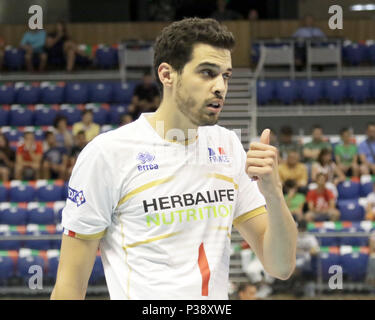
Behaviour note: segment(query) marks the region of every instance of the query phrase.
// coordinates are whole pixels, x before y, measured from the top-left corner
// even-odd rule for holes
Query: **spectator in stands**
[[[295,221],[299,223],[304,220],[303,212],[303,208],[306,200],[306,198],[304,194],[298,192],[298,187],[295,181],[290,179],[289,179],[285,181],[284,186],[284,196],[289,209],[292,214]]]
[[[302,145],[297,141],[293,139],[293,129],[289,126],[283,126],[280,130],[279,145],[278,150],[279,148],[279,158],[280,162],[285,162],[287,158],[288,153],[290,150],[297,151],[300,156],[300,159],[302,159]]]
[[[73,136],[69,129],[68,128],[68,122],[66,117],[61,115],[59,115],[55,118],[54,123],[54,127],[56,130],[55,136],[56,138],[56,145],[59,147],[65,147],[68,151],[69,152],[73,144]]]
[[[298,188],[304,189],[307,185],[308,181],[308,174],[307,170],[306,165],[299,161],[299,155],[297,151],[293,150],[289,150],[286,162],[279,165],[279,173],[281,181],[283,184],[290,179],[295,181]]]
[[[250,9],[248,15],[248,20],[252,22],[253,21],[257,21],[259,18],[259,14],[257,10],[255,9]]]
[[[305,216],[305,220],[308,222],[319,221],[328,221],[326,220],[336,221],[339,219],[340,215],[339,211],[336,208],[336,200],[334,195],[332,191],[326,188],[327,176],[323,172],[318,173],[316,178],[317,188],[309,191],[306,198],[308,205],[308,211]]]
[[[46,38],[46,34],[45,30],[41,30],[35,29],[36,30],[31,30],[24,33],[23,37],[20,44],[20,47],[25,50],[25,61],[28,72],[33,72],[33,61],[36,56],[40,58],[39,65],[39,71],[43,71],[45,69],[47,61],[47,55],[44,51],[44,49]]]
[[[275,132],[271,127],[270,129],[270,139],[269,144],[277,148],[278,148],[278,144],[279,144],[277,136]]]
[[[33,132],[28,132],[28,131],[24,133],[24,142],[17,148],[15,170],[15,179],[20,180],[37,180],[40,176],[41,162],[43,154],[43,150],[42,143],[35,140],[35,136]]]
[[[366,140],[360,143],[358,149],[361,165],[361,173],[364,174],[374,174],[375,176],[375,122],[370,122],[372,123],[368,123],[366,133],[367,137]]]
[[[372,294],[374,294],[375,292],[375,242],[375,233],[373,230],[369,238],[369,257],[367,266],[366,279],[366,283],[371,286],[372,286]]]
[[[301,25],[296,31],[293,35],[293,37],[297,38],[301,38],[305,39],[308,38],[321,37],[325,37],[325,35],[322,30],[314,25],[315,24],[314,17],[311,15],[306,15],[301,22]]]
[[[373,183],[373,191],[367,195],[366,200],[367,203],[366,208],[366,220],[368,220],[375,221],[375,180]]]
[[[8,138],[7,140],[6,136],[0,133],[0,181],[6,182],[10,180],[15,164],[15,152],[10,148]]]
[[[227,4],[227,0],[217,0],[216,5],[217,3],[217,9],[211,14],[211,18],[215,19],[219,21],[237,20],[242,19],[242,15],[237,12],[226,8]]]
[[[128,111],[132,116],[134,120],[138,118],[141,113],[146,112],[151,112],[156,111],[160,103],[160,99],[159,92],[157,85],[155,84],[151,73],[148,72],[144,74],[142,83],[139,84],[135,87],[131,103],[128,108]]]
[[[82,113],[82,121],[78,122],[73,125],[72,132],[74,136],[77,135],[78,132],[82,130],[84,131],[86,136],[86,140],[89,142],[90,141],[97,136],[100,132],[100,126],[97,124],[93,122],[93,111],[88,109],[85,109]]]
[[[296,255],[296,267],[292,279],[296,293],[302,289],[302,282],[306,282],[306,276],[312,275],[312,257],[316,256],[320,251],[318,239],[314,235],[306,233],[307,229],[307,225],[306,221],[299,221],[298,224],[297,254]],[[308,296],[313,296],[310,284],[306,284],[304,290],[304,294]]]
[[[332,150],[323,148],[320,152],[318,156],[317,161],[312,164],[312,168],[311,175],[312,181],[316,181],[318,173],[324,173],[327,177],[327,182],[332,183],[336,186],[339,183],[346,180],[346,177],[344,173],[335,163],[332,158]]]
[[[68,161],[67,149],[63,146],[57,146],[56,138],[53,132],[50,131],[46,133],[45,139],[48,145],[48,150],[44,153],[43,157],[42,166],[42,179],[64,179],[65,177]]]
[[[45,50],[47,54],[48,58],[48,64],[54,64],[61,65],[66,63],[66,71],[72,71],[74,67],[77,54],[82,55],[76,44],[71,40],[67,32],[66,22],[59,21],[56,24],[55,30],[47,35]]]
[[[5,50],[5,41],[3,37],[1,35],[0,37],[0,71],[2,70],[3,66]]]
[[[304,160],[310,163],[316,160],[317,160],[319,154],[321,150],[325,148],[331,150],[331,146],[329,142],[324,140],[323,130],[321,126],[317,125],[315,125],[312,130],[312,137],[311,141],[305,144],[303,148],[303,152]]]
[[[85,131],[81,130],[82,131],[79,131],[75,137],[75,143],[70,153],[69,159],[66,179],[68,179],[70,176],[72,172],[73,168],[80,153],[84,148],[87,144],[86,136]]]
[[[257,298],[257,287],[253,284],[249,282],[245,282],[247,283],[241,283],[238,288],[237,291],[237,296],[238,300],[256,300]]]
[[[341,143],[337,144],[334,149],[335,157],[336,162],[338,167],[345,175],[350,177],[352,176],[359,177],[358,153],[358,149],[356,144],[352,143],[352,136],[351,131],[347,128],[340,129]]]
[[[130,123],[133,122],[133,118],[131,114],[127,113],[126,113],[122,115],[120,121],[120,126],[122,126]]]

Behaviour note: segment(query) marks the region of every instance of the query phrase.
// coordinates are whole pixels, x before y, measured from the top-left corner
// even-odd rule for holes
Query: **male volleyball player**
[[[215,20],[192,18],[173,23],[164,29],[156,41],[154,62],[156,75],[163,89],[162,103],[155,113],[142,114],[138,120],[115,130],[102,134],[89,143],[80,154],[69,182],[69,196],[64,209],[62,222],[64,229],[57,279],[51,299],[83,299],[98,248],[100,248],[110,299],[228,299],[228,285],[231,229],[233,224],[251,246],[270,275],[280,279],[287,279],[294,271],[296,250],[296,226],[284,200],[277,167],[276,148],[269,145],[269,129],[263,131],[260,142],[252,144],[247,156],[237,136],[233,132],[216,125],[228,88],[228,81],[232,73],[231,50],[234,46],[234,36]],[[166,137],[173,131],[173,140]]]

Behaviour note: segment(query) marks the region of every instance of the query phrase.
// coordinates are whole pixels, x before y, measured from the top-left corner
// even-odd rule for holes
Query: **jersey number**
[[[198,263],[200,270],[200,271],[202,278],[202,296],[208,296],[208,285],[210,277],[210,271],[205,251],[203,243],[201,243],[199,249]]]

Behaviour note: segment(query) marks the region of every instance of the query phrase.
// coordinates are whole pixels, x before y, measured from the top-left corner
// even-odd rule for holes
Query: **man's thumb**
[[[270,129],[264,129],[262,133],[260,139],[260,143],[267,144],[271,143],[270,142]]]

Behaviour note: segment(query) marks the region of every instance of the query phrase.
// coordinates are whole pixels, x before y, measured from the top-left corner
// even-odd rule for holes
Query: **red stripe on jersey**
[[[208,296],[208,285],[210,277],[210,271],[207,258],[205,252],[204,247],[202,242],[199,248],[199,252],[198,263],[202,277],[202,296]]]
[[[73,237],[77,236],[76,235],[76,233],[72,231],[68,230],[68,236]]]

